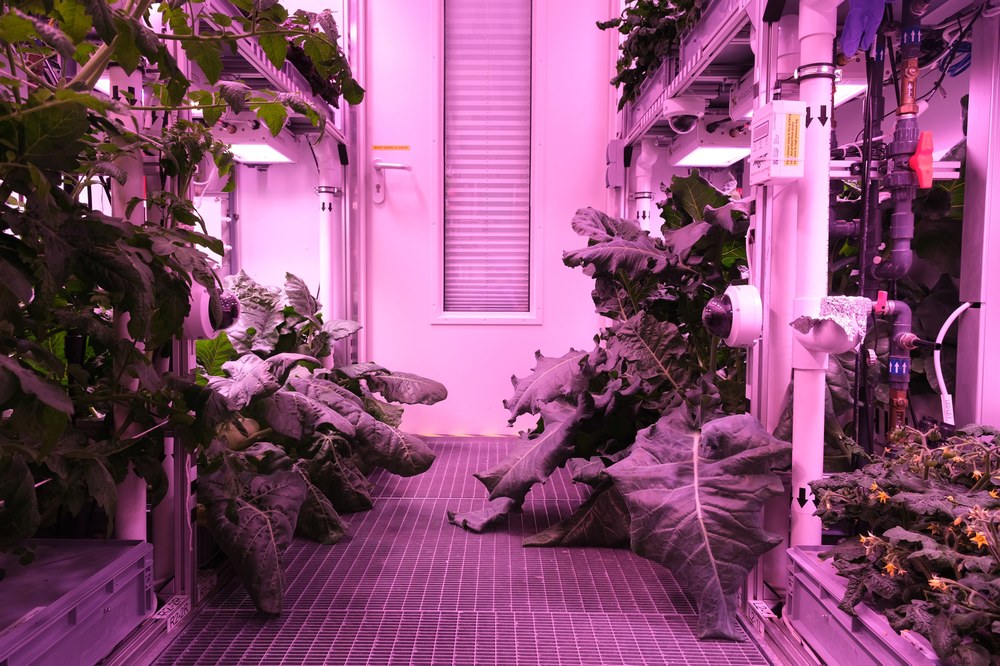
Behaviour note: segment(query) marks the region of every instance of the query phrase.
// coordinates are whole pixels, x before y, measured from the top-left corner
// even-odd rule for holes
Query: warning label
[[[801,158],[799,149],[800,139],[800,131],[801,117],[797,114],[786,114],[785,149],[784,148],[785,159],[785,166],[795,166]]]
[[[388,144],[377,144],[372,146],[372,151],[409,151],[411,147],[410,145]]]

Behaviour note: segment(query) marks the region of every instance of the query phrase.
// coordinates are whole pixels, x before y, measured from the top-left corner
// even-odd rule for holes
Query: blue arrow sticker
[[[917,28],[913,28],[908,30],[903,33],[902,44],[911,44],[920,43],[921,39],[921,30]]]
[[[903,357],[889,357],[889,376],[904,376],[909,374],[910,370],[910,359]]]

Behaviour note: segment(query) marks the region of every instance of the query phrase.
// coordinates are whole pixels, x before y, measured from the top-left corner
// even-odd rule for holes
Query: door
[[[492,317],[442,316],[442,226],[443,222],[442,67],[443,0],[365,0],[365,144],[360,165],[367,180],[364,206],[365,250],[362,357],[396,371],[414,372],[444,382],[450,398],[436,406],[408,406],[404,428],[424,434],[512,434],[502,402],[511,393],[510,375],[525,376],[533,366],[535,350],[557,357],[571,348],[590,349],[599,323],[590,299],[591,279],[562,265],[562,252],[586,245],[569,227],[575,209],[586,206],[605,208],[609,200],[604,185],[604,159],[614,94],[608,83],[613,62],[610,36],[595,28],[595,21],[609,19],[610,0],[535,0],[532,19],[531,128],[531,313]],[[383,169],[384,183],[375,180],[374,160],[407,167]]]

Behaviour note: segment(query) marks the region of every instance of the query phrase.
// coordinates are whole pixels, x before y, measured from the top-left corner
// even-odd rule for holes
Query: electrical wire
[[[944,79],[949,73],[953,61],[959,50],[960,45],[964,43],[965,37],[978,20],[982,17],[986,6],[982,6],[965,26],[961,28],[959,34],[952,43],[948,55],[939,67],[941,70],[941,74],[928,92],[918,98],[918,101],[927,101],[931,99],[941,87]],[[968,63],[961,69],[957,73],[965,70],[971,63],[971,46],[968,52]],[[958,22],[961,27],[961,19],[959,17]]]

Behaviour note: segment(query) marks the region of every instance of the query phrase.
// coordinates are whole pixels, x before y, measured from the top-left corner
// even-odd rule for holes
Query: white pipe
[[[165,582],[174,575],[176,562],[175,555],[174,533],[176,517],[175,507],[176,501],[176,487],[175,470],[176,466],[174,456],[175,440],[172,435],[165,435],[163,439],[164,453],[163,465],[167,476],[167,488],[164,497],[160,503],[153,508],[152,515],[154,558],[154,579],[158,584]]]
[[[781,417],[792,375],[793,330],[789,324],[794,318],[795,279],[797,267],[796,218],[798,202],[796,185],[780,185],[772,188],[769,220],[771,226],[767,233],[767,257],[764,261],[766,285],[764,292],[766,316],[764,334],[763,404],[759,416],[766,429],[773,433]],[[787,498],[780,496],[768,503],[765,509],[765,529],[785,537],[782,545],[767,552],[762,558],[764,579],[773,589],[786,590],[788,572],[787,549],[787,537],[790,527]]]
[[[319,168],[319,184],[317,192],[320,203],[319,252],[320,279],[319,300],[323,304],[322,313],[325,321],[347,319],[347,287],[346,258],[347,246],[343,207],[344,169],[340,162],[337,144],[332,138],[326,137],[314,147]],[[334,367],[334,354],[323,359],[325,366]]]
[[[117,501],[114,519],[114,532],[117,539],[146,541],[147,537],[146,522],[147,486],[145,480],[137,476],[130,464],[126,476],[117,489]],[[125,214],[129,201],[135,198],[145,198],[144,174],[142,152],[121,155],[114,164],[126,173],[127,180],[123,186],[112,180],[111,198],[112,214],[136,224],[141,224],[145,217],[144,207],[140,205],[134,208],[131,216],[127,218]],[[108,70],[112,94],[124,99],[119,91],[127,90],[136,96],[137,104],[143,104],[142,72],[138,68],[129,76],[121,67],[111,66]],[[128,328],[129,317],[127,313],[115,313],[117,335],[123,339],[130,339]],[[123,406],[115,406],[113,420],[116,428],[127,418],[128,410]],[[122,382],[124,390],[133,391],[138,389],[138,379],[127,379]],[[116,116],[130,129],[134,118],[130,115]],[[126,438],[137,431],[133,428],[125,430],[121,435]],[[141,344],[137,350],[142,353]]]
[[[657,157],[657,149],[655,139],[642,139],[639,153],[635,160],[635,214],[636,220],[642,229],[647,231],[656,237],[660,237],[660,224],[653,224],[652,217],[654,208],[652,204],[653,190],[653,166]]]
[[[805,132],[805,178],[798,182],[799,205],[797,223],[796,251],[798,258],[794,307],[795,318],[805,315],[818,317],[821,298],[827,294],[828,268],[829,186],[832,98],[832,78],[808,75],[821,72],[808,66],[819,64],[831,65],[837,21],[837,3],[826,0],[805,0],[799,8],[800,72],[800,99],[806,102],[810,119]],[[823,476],[823,456],[827,353],[806,350],[797,340],[793,345],[793,402],[791,546],[821,544],[822,522],[814,516],[815,502],[808,483]]]
[[[959,306],[944,322],[935,340],[935,348],[933,354],[933,362],[939,390],[941,396],[942,416],[944,423],[955,426],[954,406],[952,396],[948,391],[946,386],[941,363],[941,352],[940,347],[949,329],[962,313],[971,307],[971,302],[966,302]]]

